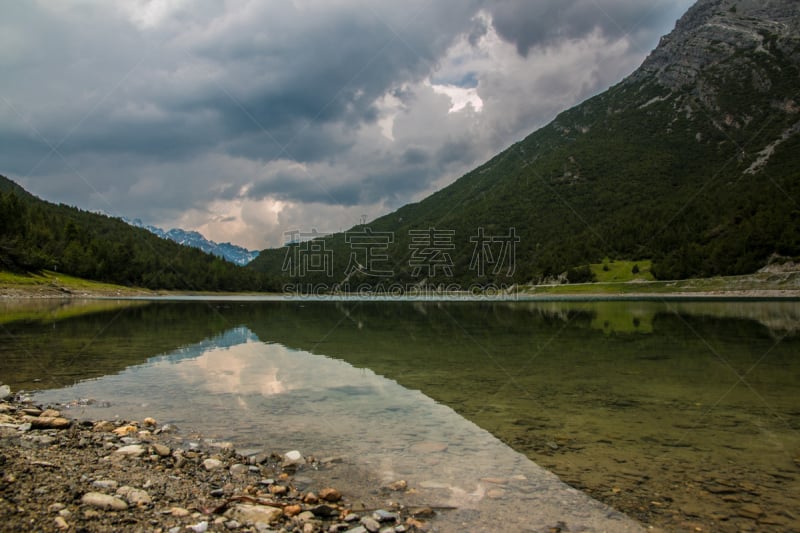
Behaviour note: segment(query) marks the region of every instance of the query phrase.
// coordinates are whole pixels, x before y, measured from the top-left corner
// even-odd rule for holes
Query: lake
[[[616,520],[615,530],[630,526],[584,493],[643,523],[673,530],[700,526],[705,530],[786,530],[800,527],[800,301],[524,301],[194,300],[178,301],[46,301],[0,304],[0,378],[14,389],[30,390],[36,402],[74,404],[72,416],[98,418],[152,416],[212,439],[233,441],[238,446],[346,455],[358,466],[386,479],[406,477],[440,503],[460,507],[444,526],[468,523],[485,531],[503,520],[553,525],[566,515],[589,527],[608,528],[602,520]],[[581,491],[571,490],[548,472]],[[93,398],[92,406],[76,400]]]

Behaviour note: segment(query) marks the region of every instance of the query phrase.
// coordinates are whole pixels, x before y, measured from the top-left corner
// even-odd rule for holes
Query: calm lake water
[[[552,525],[567,514],[583,524],[605,529],[608,510],[564,486],[537,465],[556,473],[563,481],[643,522],[675,530],[696,525],[715,530],[800,529],[800,302],[707,301],[511,302],[219,301],[90,302],[91,313],[80,314],[81,302],[39,302],[33,311],[11,303],[0,304],[0,379],[15,389],[31,390],[37,401],[64,403],[91,397],[97,404],[76,408],[73,416],[140,418],[148,415],[239,446],[348,455],[387,480],[407,477],[441,503],[460,507],[453,520],[491,529],[498,519]],[[612,514],[616,531],[631,526]]]

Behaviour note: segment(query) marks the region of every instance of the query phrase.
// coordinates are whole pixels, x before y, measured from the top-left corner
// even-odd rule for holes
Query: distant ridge
[[[146,225],[138,218],[131,220],[123,218],[124,221],[135,227],[143,228],[160,237],[171,240],[180,244],[200,249],[205,252],[227,260],[240,266],[246,265],[259,255],[260,251],[252,251],[245,248],[227,242],[223,243],[217,243],[211,240],[206,239],[203,235],[195,231],[188,231],[177,228],[167,230],[151,225]]]

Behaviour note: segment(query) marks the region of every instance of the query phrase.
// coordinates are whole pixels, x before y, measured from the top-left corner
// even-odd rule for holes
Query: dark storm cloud
[[[411,0],[404,2],[297,0],[230,2],[207,0],[119,2],[65,1],[4,3],[0,25],[0,174],[7,174],[46,199],[143,218],[207,209],[212,202],[268,199],[333,206],[398,205],[466,171],[547,120],[552,110],[542,111],[530,102],[546,102],[555,96],[553,107],[565,106],[562,95],[574,78],[567,71],[546,82],[525,71],[525,62],[515,62],[514,73],[443,66],[454,43],[474,51],[495,34],[514,45],[521,56],[534,56],[534,49],[588,36],[597,30],[612,39],[630,34],[634,46],[650,46],[675,20],[689,0]],[[449,114],[450,100],[425,85],[427,79],[476,91],[487,104],[480,115]],[[608,60],[628,67],[628,58],[613,52]],[[516,56],[513,48],[503,43],[504,57]],[[382,130],[393,115],[395,131]],[[600,82],[586,89],[586,94],[602,88]],[[531,94],[530,80],[535,80],[537,94]]]
[[[577,39],[599,29],[604,35],[617,38],[627,36],[633,37],[635,45],[651,47],[658,35],[653,33],[653,28],[661,28],[666,20],[674,20],[686,8],[687,2],[671,0],[525,0],[507,0],[494,3],[488,8],[492,15],[494,27],[502,37],[516,45],[519,53],[524,56],[534,47],[552,44],[564,39]]]

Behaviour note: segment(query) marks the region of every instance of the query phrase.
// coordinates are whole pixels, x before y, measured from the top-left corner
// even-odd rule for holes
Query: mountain
[[[7,178],[0,176],[0,270],[31,271],[48,269],[89,279],[155,289],[204,290],[216,291],[269,290],[274,287],[265,276],[190,247],[160,238],[145,229],[132,227],[120,219],[85,211],[62,204],[57,205],[35,197]]]
[[[288,284],[365,284],[373,287],[390,283],[462,286],[535,282],[560,275],[574,281],[590,278],[587,263],[598,263],[604,258],[653,261],[652,272],[661,279],[743,274],[758,271],[771,255],[800,256],[800,9],[796,0],[700,0],[688,11],[635,72],[610,89],[561,114],[548,124],[435,194],[363,226],[308,243],[264,251],[249,267],[279,276]]]
[[[227,242],[223,243],[217,243],[207,239],[201,234],[195,231],[188,231],[178,228],[174,228],[166,231],[161,228],[150,225],[145,225],[139,218],[131,220],[123,219],[123,220],[133,226],[146,229],[162,238],[171,240],[180,244],[196,248],[213,255],[227,260],[242,267],[247,264],[259,255],[259,251],[252,251],[236,245]]]

